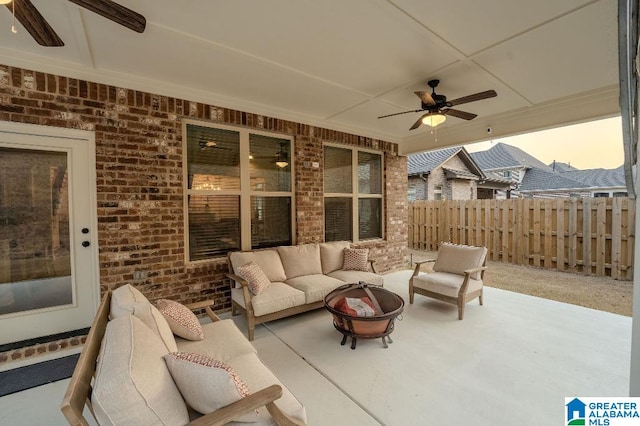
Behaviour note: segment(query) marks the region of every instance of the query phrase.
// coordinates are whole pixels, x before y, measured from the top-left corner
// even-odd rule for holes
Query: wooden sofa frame
[[[251,295],[247,280],[231,272],[226,274],[228,278],[241,285],[246,309],[239,304],[232,300],[232,315],[234,316],[241,312],[245,314],[247,322],[248,332],[248,340],[253,342],[255,329],[256,325],[284,318],[302,313],[321,308],[325,305],[323,300],[301,305],[275,312],[259,316],[255,316],[251,301]],[[230,257],[230,253],[227,253],[227,259],[229,270],[233,272],[233,268]],[[372,272],[377,273],[373,260],[368,260]]]
[[[83,414],[86,405],[95,419],[95,414],[91,403],[92,383],[97,363],[97,359],[109,319],[111,292],[107,292],[101,303],[88,335],[83,349],[75,368],[61,405],[61,410],[70,425],[77,426],[81,425],[88,426],[89,424]],[[304,426],[303,422],[284,413],[273,402],[282,396],[282,388],[278,385],[271,385],[248,396],[236,402],[200,417],[188,423],[188,426],[206,426],[223,425],[232,421],[240,415],[247,413],[261,407],[265,406],[276,424],[288,426]],[[212,301],[200,301],[186,306],[192,310],[204,310],[213,322],[221,320],[211,309]]]
[[[414,286],[413,280],[419,273],[422,264],[435,262],[436,258],[417,262],[413,273],[409,281],[409,292],[410,304],[414,304],[414,294],[416,293],[442,301],[456,305],[458,308],[458,316],[459,320],[463,320],[464,314],[464,308],[467,303],[475,298],[479,298],[479,304],[483,305],[483,286],[478,290],[466,294],[469,283],[470,276],[475,273],[480,272],[482,281],[484,278],[484,273],[487,268],[486,263],[486,256],[482,266],[464,271],[464,280],[462,285],[459,290],[457,297],[449,296],[423,289]]]

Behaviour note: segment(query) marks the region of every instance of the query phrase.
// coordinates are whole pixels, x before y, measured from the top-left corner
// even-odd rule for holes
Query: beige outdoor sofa
[[[194,310],[205,310],[212,322],[203,325],[204,339],[193,341],[174,336],[160,311],[150,308],[147,300],[136,288],[126,285],[106,294],[100,306],[60,408],[71,425],[89,425],[82,413],[86,405],[99,425],[217,425],[228,424],[283,425],[300,426],[306,423],[305,408],[259,359],[255,349],[231,320],[220,320],[211,310],[212,301],[205,301],[187,306]],[[172,372],[165,363],[165,355],[177,352],[206,355],[224,363],[226,368],[231,367],[252,393],[247,396],[213,411],[200,414],[187,405]],[[210,376],[204,376],[200,383],[189,382],[181,391],[194,392],[208,400],[215,392],[196,392],[202,388],[209,389]],[[196,365],[196,374],[200,375],[207,366]],[[247,421],[247,415],[254,423],[237,423],[236,419]]]
[[[246,314],[249,340],[253,340],[255,325],[323,307],[325,296],[334,289],[346,283],[357,283],[362,281],[377,285],[383,285],[383,278],[376,273],[373,261],[369,260],[369,270],[343,270],[344,249],[352,247],[349,241],[292,246],[282,246],[277,248],[243,252],[232,252],[228,254],[229,268],[231,272],[227,275],[236,283],[232,287],[232,312],[235,316],[239,309]],[[269,279],[270,284],[266,290],[255,296],[249,289],[248,282],[237,274],[239,267],[253,261],[260,267]]]

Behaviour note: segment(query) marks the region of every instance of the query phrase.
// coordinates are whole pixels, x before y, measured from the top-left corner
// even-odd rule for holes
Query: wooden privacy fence
[[[627,198],[617,198],[476,200],[454,201],[414,201],[409,204],[409,248],[432,251],[437,250],[441,241],[463,244],[487,246],[489,260],[599,276],[610,276],[617,279],[632,280],[635,224],[635,201]]]

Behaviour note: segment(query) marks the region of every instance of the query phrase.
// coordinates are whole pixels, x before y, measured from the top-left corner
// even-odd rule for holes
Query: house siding
[[[407,243],[407,157],[399,156],[397,144],[298,123],[155,94],[0,65],[0,121],[18,122],[91,131],[95,132],[96,151],[97,199],[100,288],[102,294],[126,283],[132,283],[151,300],[167,298],[186,303],[206,298],[213,300],[215,311],[230,310],[230,282],[224,275],[228,271],[226,258],[191,264],[185,262],[182,124],[183,118],[198,119],[291,135],[294,139],[296,224],[295,233],[298,244],[323,241],[324,227],[323,182],[323,143],[328,142],[377,150],[383,153],[385,169],[385,239],[361,242],[357,246],[368,247],[379,271],[386,272],[404,267]],[[27,356],[23,352],[0,356],[0,362]],[[134,271],[146,271],[147,279],[133,280]]]

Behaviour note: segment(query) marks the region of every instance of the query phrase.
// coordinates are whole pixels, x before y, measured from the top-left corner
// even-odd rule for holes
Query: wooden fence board
[[[491,260],[583,273],[629,280],[633,278],[633,259],[635,236],[635,202],[626,198],[596,199],[561,199],[551,200],[529,199],[449,201],[418,201],[410,203],[409,216],[409,243],[411,248],[436,251],[441,241],[449,241],[454,243],[487,246]]]

